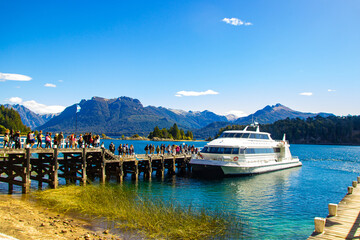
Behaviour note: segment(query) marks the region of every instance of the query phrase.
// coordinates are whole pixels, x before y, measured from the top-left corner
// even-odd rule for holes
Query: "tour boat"
[[[210,142],[201,150],[199,154],[193,156],[190,162],[194,174],[200,174],[209,177],[216,175],[230,176],[235,175],[250,175],[285,169],[294,167],[298,167],[302,165],[298,157],[293,157],[289,149],[290,145],[286,139],[285,133],[282,140],[273,140],[268,132],[260,132],[259,124],[252,124],[241,130],[235,130],[225,131],[216,139]],[[254,130],[248,130],[249,127],[256,129]]]

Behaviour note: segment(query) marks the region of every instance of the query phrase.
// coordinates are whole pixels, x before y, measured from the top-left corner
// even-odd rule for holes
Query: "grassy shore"
[[[101,217],[111,222],[115,222],[117,227],[125,231],[134,231],[142,234],[148,238],[164,239],[205,239],[220,238],[228,233],[232,229],[238,229],[238,225],[234,219],[222,213],[211,213],[204,210],[194,210],[191,206],[185,207],[169,202],[164,202],[160,200],[149,197],[140,196],[133,191],[124,186],[118,185],[114,186],[110,185],[105,186],[99,185],[89,185],[85,187],[79,186],[67,186],[56,189],[41,191],[34,193],[34,197],[42,204],[52,208],[57,211],[66,212],[75,212],[87,215],[93,217]]]

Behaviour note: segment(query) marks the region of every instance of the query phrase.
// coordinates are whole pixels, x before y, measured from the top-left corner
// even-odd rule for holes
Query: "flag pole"
[[[77,134],[77,115],[78,111],[76,111],[76,115],[75,128],[75,137]]]
[[[76,105],[76,112],[75,127],[75,137],[77,134],[77,115],[78,113],[81,109],[82,108],[78,105]]]

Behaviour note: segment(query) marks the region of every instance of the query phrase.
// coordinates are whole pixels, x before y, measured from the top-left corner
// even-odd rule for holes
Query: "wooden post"
[[[9,154],[8,158],[7,165],[6,167],[8,172],[7,173],[9,181],[8,184],[8,193],[11,194],[12,194],[13,190],[13,179],[14,181],[12,166],[13,165],[12,162],[13,161],[11,157],[10,156]]]
[[[165,165],[165,158],[164,155],[161,159],[161,171],[160,169],[161,173],[161,178],[164,179]]]
[[[354,181],[353,180],[352,185],[355,189],[357,187],[357,183],[359,182],[355,181]]]
[[[85,187],[87,180],[87,172],[86,174],[87,167],[86,169],[87,165],[86,161],[87,155],[86,157],[87,153],[86,148],[83,148],[82,151],[82,185],[84,185]]]
[[[134,161],[134,166],[132,178],[133,180],[138,181],[138,173],[139,175],[138,162],[136,161]]]
[[[102,156],[101,165],[101,174],[100,183],[105,184],[106,178],[106,170],[105,172],[106,168],[105,170],[106,165],[105,158],[105,149],[102,149],[102,153],[101,158]]]
[[[117,182],[122,183],[123,181],[124,174],[123,171],[123,160],[120,160],[117,170]]]
[[[348,194],[352,194],[353,192],[353,187],[352,186],[348,186]]]
[[[328,203],[329,215],[332,216],[337,216],[337,210],[338,206],[339,205],[330,203],[329,205]]]
[[[22,193],[28,193],[30,191],[31,179],[30,181],[31,168],[30,161],[31,153],[30,148],[26,148],[25,161],[25,179],[23,179],[25,184],[24,185],[22,188]]]
[[[59,185],[58,178],[58,171],[59,167],[58,158],[58,149],[56,148],[54,149],[53,158],[53,169],[54,169],[51,181],[52,185],[51,187],[55,189],[58,188],[58,183]]]
[[[325,218],[315,217],[314,221],[315,225],[315,232],[318,233],[323,233],[325,228],[326,219]]]
[[[357,177],[357,182],[360,183],[360,176]]]
[[[63,164],[64,172],[63,172],[66,184],[69,184],[70,180],[69,182],[69,169],[68,158],[68,154],[64,154],[64,159]]]
[[[176,155],[175,155],[172,161],[172,173],[170,174],[175,174],[176,172]]]
[[[148,161],[149,161],[148,170],[148,179],[151,180],[152,176],[152,158],[150,157]]]
[[[37,171],[38,187],[39,190],[43,189],[42,188],[42,184],[43,180],[42,182],[44,176],[43,165],[43,160],[44,158],[42,154],[39,154],[38,156]]]

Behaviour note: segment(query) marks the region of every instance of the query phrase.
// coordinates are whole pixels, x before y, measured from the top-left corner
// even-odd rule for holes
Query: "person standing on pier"
[[[34,131],[31,131],[29,134],[29,140],[30,148],[32,148],[34,146],[35,142],[35,135]]]
[[[14,132],[11,128],[9,136],[9,144],[8,142],[9,148],[13,148],[12,147],[14,140]]]
[[[50,148],[51,146],[51,133],[49,133],[47,132],[45,136],[45,148]]]
[[[37,135],[37,148],[40,148],[38,147],[42,148],[42,141],[43,135],[42,134],[42,130],[40,130],[40,131]]]
[[[58,143],[58,147],[61,148],[62,148],[62,142],[64,138],[63,132],[59,132],[61,133],[59,134],[57,139]]]
[[[3,139],[3,148],[7,148],[9,143],[9,134],[10,133],[6,132]]]
[[[112,141],[109,146],[109,150],[113,153],[115,152],[115,146]]]
[[[145,149],[144,149],[146,153],[146,155],[148,155],[149,147],[148,143],[145,147]]]
[[[118,155],[121,156],[122,154],[122,144],[120,144],[117,150],[118,150]]]
[[[21,147],[20,132],[21,131],[16,131],[16,133],[14,135],[15,149],[20,149]]]
[[[159,145],[157,145],[156,150],[157,155],[159,155],[160,150]]]

